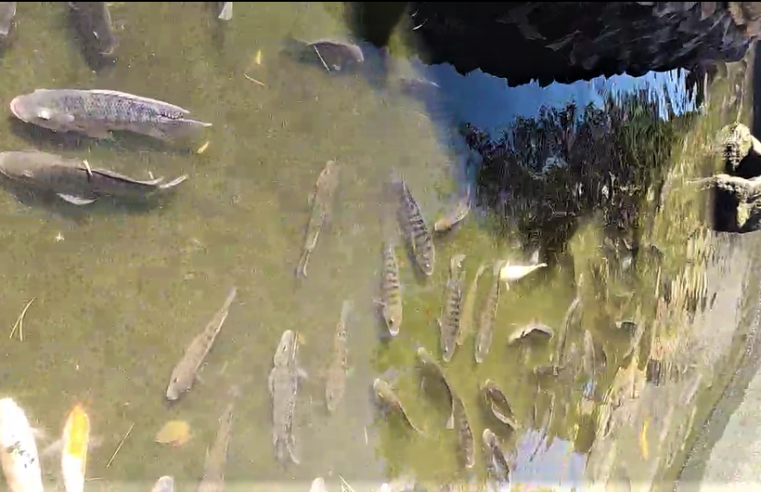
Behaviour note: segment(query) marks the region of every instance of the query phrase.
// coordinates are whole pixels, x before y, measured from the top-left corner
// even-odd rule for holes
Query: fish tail
[[[164,190],[175,187],[176,186],[188,179],[188,175],[183,175],[169,182],[165,183],[159,185],[158,188]]]
[[[296,274],[297,278],[304,279],[307,277],[307,268],[311,252],[309,249],[305,249],[301,256],[296,270]]]
[[[232,19],[233,13],[233,2],[223,2],[223,7],[219,14],[218,19],[227,21]]]

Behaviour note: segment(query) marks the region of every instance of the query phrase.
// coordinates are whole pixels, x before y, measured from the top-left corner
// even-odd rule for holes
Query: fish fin
[[[299,465],[301,461],[296,448],[296,442],[295,437],[291,434],[287,440],[286,447],[289,454],[291,460],[294,464]]]
[[[446,423],[446,428],[452,430],[450,429],[454,429],[454,412],[452,409],[452,412],[449,417]]]
[[[224,2],[224,5],[217,19],[228,21],[232,19],[233,13],[233,2]]]
[[[103,89],[93,89],[88,91],[88,92],[96,94],[110,95],[142,102],[159,105],[164,109],[174,110],[175,111],[182,114],[189,114],[189,111],[181,107],[159,100],[135,95],[123,92]]]
[[[385,307],[386,304],[385,303],[382,299],[376,298],[374,298],[373,301],[374,304],[379,307]]]
[[[158,187],[159,189],[164,190],[175,187],[183,182],[188,179],[188,175],[183,175],[169,182],[162,184],[161,183]]]
[[[200,372],[195,374],[194,379],[198,382],[202,384],[205,384],[203,379],[200,374]]]
[[[297,367],[297,374],[300,379],[305,380],[309,379],[308,373],[302,368],[301,367]]]
[[[112,140],[114,139],[110,131],[105,129],[86,128],[79,130],[87,136],[94,139],[108,140]]]
[[[270,373],[268,377],[268,389],[271,396],[274,396],[274,368]]]
[[[532,265],[538,265],[539,263],[539,254],[540,250],[536,249],[531,256],[529,262]]]
[[[93,199],[80,197],[68,194],[61,193],[57,193],[57,196],[67,202],[78,206],[82,206],[90,204],[96,201]]]

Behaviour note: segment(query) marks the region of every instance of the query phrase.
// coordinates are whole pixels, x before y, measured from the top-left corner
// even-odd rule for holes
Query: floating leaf
[[[155,437],[155,442],[162,444],[169,444],[176,447],[181,446],[187,442],[190,436],[190,428],[187,422],[179,420],[167,422],[158,432]]]

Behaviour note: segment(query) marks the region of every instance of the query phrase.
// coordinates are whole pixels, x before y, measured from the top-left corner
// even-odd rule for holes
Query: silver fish
[[[233,418],[234,400],[227,407],[221,417],[217,435],[215,440],[207,455],[204,467],[204,473],[197,489],[198,492],[221,492],[224,488],[224,471],[227,460],[227,455],[231,432]]]
[[[402,288],[400,279],[399,268],[395,250],[395,242],[388,241],[383,244],[383,260],[381,284],[380,288],[381,292],[380,298],[377,302],[380,308],[382,317],[390,335],[395,337],[399,333],[403,318]]]
[[[453,399],[453,406],[454,422],[458,439],[460,454],[460,458],[465,468],[469,469],[474,467],[475,463],[475,455],[474,438],[464,404],[461,398],[455,395]]]
[[[496,478],[505,482],[509,481],[510,469],[510,461],[506,455],[503,442],[494,432],[487,428],[483,431],[482,438],[484,448],[488,459],[487,470]]]
[[[0,2],[0,39],[6,37],[10,32],[11,27],[16,13],[16,2]]]
[[[107,2],[69,2],[70,14],[79,33],[86,44],[87,49],[101,56],[111,56],[115,53],[118,43],[113,31],[110,13]]]
[[[453,402],[455,395],[448,379],[447,379],[441,366],[433,357],[429,351],[423,347],[419,347],[417,351],[418,359],[422,365],[430,370],[437,377],[443,382],[447,390],[450,403],[451,412],[446,424],[447,429],[454,429],[454,407]]]
[[[327,492],[327,488],[324,479],[321,477],[317,477],[319,478],[314,479],[310,487],[310,488],[309,492]]]
[[[10,179],[25,185],[54,192],[63,200],[76,205],[85,205],[93,203],[99,196],[109,196],[121,198],[142,198],[161,191],[173,188],[186,180],[186,175],[166,183],[160,178],[147,181],[136,180],[105,169],[91,168],[86,161],[65,158],[58,155],[35,151],[12,151],[0,153],[0,173]]]
[[[506,397],[500,388],[491,380],[487,379],[482,385],[481,390],[485,400],[495,418],[507,425],[513,430],[517,430],[518,426],[512,409]]]
[[[163,476],[158,479],[156,483],[150,492],[174,492],[174,480],[172,476]]]
[[[445,215],[435,222],[434,227],[434,231],[441,233],[446,232],[450,230],[467,216],[470,210],[470,188],[469,186],[465,195],[459,197],[450,210],[447,211]]]
[[[296,270],[297,277],[304,278],[307,276],[307,268],[311,253],[315,250],[319,236],[326,221],[330,219],[332,213],[333,201],[334,195],[339,183],[339,166],[335,161],[329,160],[318,177],[314,190],[310,196],[309,201],[312,207],[311,213],[307,227],[305,243],[303,249],[302,255]]]
[[[217,337],[228,315],[230,307],[237,294],[237,289],[232,287],[222,307],[214,316],[201,333],[192,340],[181,359],[172,372],[166,393],[167,400],[175,402],[181,395],[190,390],[197,376],[197,372]]]
[[[337,324],[333,342],[333,359],[327,373],[326,384],[326,405],[329,412],[333,413],[344,396],[346,385],[347,358],[348,350],[348,342],[347,323],[349,314],[352,308],[353,304],[350,300],[344,300],[342,307],[340,320]]]
[[[306,378],[306,374],[298,363],[298,343],[297,336],[292,330],[286,330],[282,335],[273,359],[273,366],[268,379],[268,385],[273,404],[273,430],[272,439],[278,461],[284,461],[287,453],[289,459],[295,464],[299,464],[300,460],[296,447],[296,441],[293,430],[293,425],[297,394],[300,380]]]
[[[461,320],[463,296],[464,279],[465,273],[462,264],[465,258],[464,254],[457,254],[452,257],[450,261],[450,273],[446,286],[444,303],[441,316],[438,320],[440,332],[440,341],[443,360],[448,363],[453,355],[456,345],[456,340]]]
[[[476,335],[475,350],[475,362],[482,363],[485,358],[489,353],[492,341],[494,324],[497,312],[500,290],[500,285],[499,270],[501,263],[497,262],[494,267],[492,285],[483,310],[480,317],[479,329]]]
[[[415,431],[422,434],[423,432],[419,427],[415,425],[409,417],[400,400],[389,383],[379,378],[376,378],[373,383],[373,388],[378,399],[387,409],[395,410],[400,414],[407,425]]]
[[[185,118],[190,113],[183,108],[161,101],[116,91],[105,90],[53,89],[38,89],[31,93],[15,97],[10,104],[10,110],[15,117],[27,123],[32,124],[57,132],[78,132],[95,139],[111,139],[110,130],[128,131],[167,141],[191,135],[212,124]]]
[[[407,185],[403,180],[399,180],[401,192],[400,220],[402,229],[413,253],[417,265],[424,275],[429,276],[433,274],[435,263],[435,250],[433,240],[430,232],[425,222],[418,204]]]
[[[218,19],[228,21],[232,19],[233,13],[233,2],[215,2],[217,6],[218,13]]]
[[[596,373],[597,363],[596,354],[593,337],[589,330],[585,330],[584,334],[583,343],[584,349],[582,361],[584,370],[587,376],[596,381]]]
[[[524,326],[511,334],[508,338],[508,344],[513,343],[522,338],[525,338],[535,333],[540,334],[547,339],[551,339],[554,335],[554,330],[548,326],[537,322],[533,322]]]
[[[481,264],[478,269],[465,297],[464,298],[462,312],[456,340],[456,345],[461,346],[464,342],[466,337],[471,333],[474,315],[475,303],[477,295],[478,281],[486,268],[486,264]]]

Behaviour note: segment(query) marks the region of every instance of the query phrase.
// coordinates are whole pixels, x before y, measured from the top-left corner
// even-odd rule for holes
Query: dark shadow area
[[[116,62],[115,52],[118,46],[118,40],[112,30],[110,15],[105,4],[96,2],[71,2],[66,6],[67,28],[71,37],[77,44],[88,66],[95,72],[111,66]]]
[[[364,40],[379,48],[385,48],[388,44],[393,30],[402,18],[409,2],[346,2],[347,22],[355,38]]]

